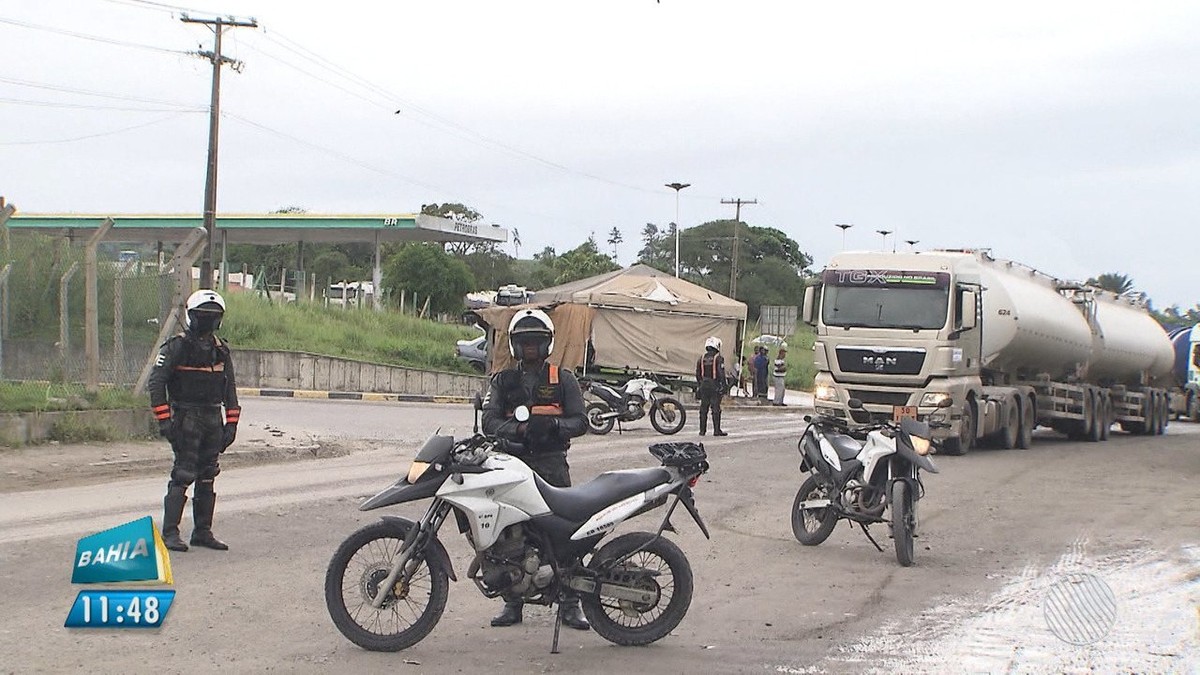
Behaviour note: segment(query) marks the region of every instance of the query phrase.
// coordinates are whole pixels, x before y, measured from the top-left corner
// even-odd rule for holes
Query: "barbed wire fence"
[[[101,259],[96,248],[112,226],[108,220],[87,243],[37,234],[11,236],[4,226],[4,243],[0,253],[0,379],[84,385],[90,390],[109,385],[139,391],[149,373],[151,356],[166,337],[181,328],[179,309],[186,294],[192,290],[191,267],[198,240],[203,241],[203,229],[192,233],[168,263]]]

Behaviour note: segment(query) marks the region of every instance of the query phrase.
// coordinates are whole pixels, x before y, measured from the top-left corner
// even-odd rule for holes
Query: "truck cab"
[[[814,402],[817,412],[842,417],[854,417],[846,403],[852,398],[858,399],[872,419],[911,416],[922,419],[934,412],[945,397],[960,402],[968,400],[968,392],[979,387],[980,332],[977,328],[979,305],[979,276],[972,257],[956,253],[845,253],[834,258],[821,275],[821,284],[806,289],[803,312],[805,321],[815,327],[814,361],[818,371],[815,380]],[[943,437],[958,437],[963,419],[960,405],[949,409],[951,428],[940,432]]]

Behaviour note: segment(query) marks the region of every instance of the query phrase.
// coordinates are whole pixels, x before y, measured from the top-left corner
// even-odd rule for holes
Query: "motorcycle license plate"
[[[893,410],[892,415],[893,421],[900,421],[906,418],[917,419],[918,415],[918,410],[917,406],[893,406]]]

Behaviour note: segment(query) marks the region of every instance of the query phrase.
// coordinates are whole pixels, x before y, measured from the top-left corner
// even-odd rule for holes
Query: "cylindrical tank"
[[[1052,278],[1015,263],[979,256],[980,276],[983,288],[983,363],[985,367],[1025,379],[1045,373],[1057,381],[1073,375],[1089,360],[1092,349],[1092,335],[1087,319],[1078,307],[1058,291]]]
[[[1098,293],[1095,300],[1096,328],[1092,358],[1087,371],[1088,381],[1108,381],[1134,385],[1141,383],[1144,373],[1151,383],[1160,384],[1171,372],[1174,360],[1174,352],[1170,338],[1158,322],[1143,308],[1114,297],[1107,293]]]

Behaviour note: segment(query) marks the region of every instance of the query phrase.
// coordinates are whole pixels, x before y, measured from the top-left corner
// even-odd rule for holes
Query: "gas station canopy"
[[[274,244],[298,242],[313,243],[376,243],[414,241],[488,243],[502,243],[508,240],[508,230],[497,226],[463,223],[444,218],[422,214],[382,215],[257,214],[219,214],[216,219],[216,244]],[[116,242],[178,243],[204,222],[200,215],[186,214],[159,215],[155,214],[18,214],[8,220],[8,226],[14,233],[31,232],[86,241],[106,218],[111,218],[115,224],[104,240]]]

